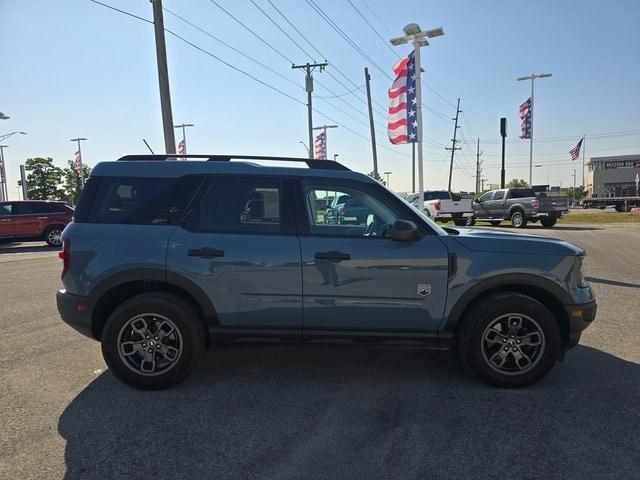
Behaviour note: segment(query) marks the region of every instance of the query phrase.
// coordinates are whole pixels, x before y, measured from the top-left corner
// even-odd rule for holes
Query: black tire
[[[458,217],[460,218],[454,218],[454,224],[457,226],[466,226],[468,222],[468,220],[462,217]]]
[[[50,226],[45,229],[43,236],[45,242],[51,247],[59,247],[62,245],[62,241],[61,236],[65,226],[59,225]]]
[[[527,224],[527,219],[523,211],[519,210],[514,210],[511,215],[511,223],[514,228],[525,228]]]
[[[492,221],[489,223],[493,226],[498,226],[502,223],[501,222],[500,220],[494,220],[496,221]]]
[[[468,217],[466,221],[466,226],[474,226],[476,222],[476,221],[475,217],[471,216],[472,217]]]
[[[557,218],[541,218],[540,222],[543,227],[548,228],[553,227],[557,222]]]
[[[560,356],[561,348],[561,337],[558,323],[550,311],[542,304],[533,298],[517,293],[501,293],[493,295],[477,304],[473,305],[458,331],[456,339],[456,346],[459,357],[465,367],[485,382],[496,387],[519,388],[534,384],[546,376]],[[522,315],[522,324],[528,323],[533,327],[538,327],[541,346],[537,347],[512,343],[515,353],[508,352],[504,369],[513,364],[516,372],[500,372],[496,365],[492,366],[490,359],[502,354],[503,348],[498,335],[491,326],[495,322],[502,317],[506,317],[509,322],[515,319]],[[516,362],[516,354],[521,355],[520,351],[527,353],[531,361],[526,370],[519,371]],[[491,348],[484,339],[487,335],[492,336],[494,344]],[[517,341],[505,332],[505,336],[512,342]],[[537,355],[532,354],[534,348],[539,348]],[[496,346],[497,352],[490,355]],[[536,338],[532,337],[514,337],[517,338]],[[527,332],[522,328],[520,332]],[[534,323],[529,323],[530,318]]]
[[[116,308],[108,318],[101,336],[103,357],[112,373],[123,382],[133,387],[148,390],[154,390],[172,387],[184,379],[195,367],[203,352],[206,332],[197,314],[189,304],[177,296],[162,292],[152,292],[138,295],[128,300]],[[171,335],[165,334],[166,341],[153,336],[152,322],[162,322],[169,321],[173,329]],[[154,373],[143,373],[141,370],[146,361],[147,355],[151,356],[155,368],[156,362],[160,365],[169,361],[169,366]],[[146,338],[135,331],[133,319],[144,320],[145,329],[152,335],[146,337],[150,344],[141,343]],[[137,344],[138,349],[131,348],[133,353],[127,353],[122,345],[124,338],[129,338],[128,344]],[[180,352],[168,356],[169,348]],[[142,347],[151,347],[151,354]],[[172,355],[174,360],[169,360]]]

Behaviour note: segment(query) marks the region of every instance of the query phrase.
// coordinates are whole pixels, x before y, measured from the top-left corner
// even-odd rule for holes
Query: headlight
[[[574,278],[576,287],[583,287],[587,285],[583,277],[583,260],[586,255],[584,252],[576,256],[576,261],[575,274]]]

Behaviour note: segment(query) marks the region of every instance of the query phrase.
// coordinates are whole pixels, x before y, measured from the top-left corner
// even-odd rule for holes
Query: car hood
[[[478,251],[501,253],[518,253],[548,255],[559,255],[563,256],[584,254],[584,250],[566,241],[550,237],[497,231],[493,230],[472,228],[446,228],[447,231],[456,242],[471,250]]]

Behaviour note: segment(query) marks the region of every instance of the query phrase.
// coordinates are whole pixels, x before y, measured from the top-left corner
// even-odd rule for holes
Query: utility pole
[[[163,9],[161,0],[151,0],[153,9],[154,27],[156,51],[160,96],[163,126],[165,145],[165,153],[170,154],[175,154],[176,152],[170,94],[165,37],[164,32]]]
[[[460,103],[460,97],[457,101],[456,115],[454,119],[455,120],[453,137],[452,140],[452,148],[445,147],[446,150],[451,150],[451,156],[449,176],[448,183],[448,190],[451,194],[452,173],[455,151],[457,150],[461,150],[461,147],[456,147],[456,141],[457,129],[459,128],[458,123],[459,115],[462,111],[459,109]]]
[[[553,75],[550,73],[546,73],[544,74],[533,74],[526,76],[518,77],[517,80],[520,81],[527,80],[531,80],[530,112],[530,134],[529,138],[530,142],[530,153],[529,176],[529,186],[532,187],[533,185],[532,179],[533,165],[533,139],[534,133],[533,129],[534,111],[534,83],[535,79],[540,78],[547,78]]]
[[[24,200],[28,200],[27,181],[27,179],[25,169],[25,165],[20,165],[21,182],[22,194],[22,199]]]
[[[324,142],[325,142],[323,155],[323,159],[327,159],[328,146],[327,133],[327,129],[332,128],[337,128],[337,125],[325,125],[313,128],[313,130],[323,130],[324,136]],[[310,158],[313,158],[313,155],[311,155]]]
[[[484,191],[484,184],[486,180],[485,178],[481,178],[481,191]]]
[[[480,157],[484,153],[480,151],[480,140],[478,137],[477,142],[477,151],[476,158],[477,156],[476,169],[476,174],[475,193],[479,192],[480,185],[481,169],[481,164]]]
[[[507,133],[507,118],[503,116],[500,120],[500,126],[501,142],[502,146],[501,151],[501,179],[500,184],[502,189],[506,188],[505,187],[505,144]]]
[[[305,70],[305,87],[307,94],[308,122],[308,134],[309,150],[308,148],[309,158],[313,158],[313,151],[312,147],[313,143],[313,135],[312,131],[313,129],[312,106],[313,79],[312,72],[315,67],[319,68],[320,73],[329,64],[325,62],[326,63],[312,63],[314,64],[307,63],[303,65],[292,65],[292,69],[297,69],[301,68]]]
[[[183,152],[176,152],[185,154],[187,153],[186,138],[186,128],[188,127],[192,127],[195,125],[193,124],[186,124],[185,123],[178,125],[174,125],[173,128],[181,128],[182,130],[182,138]]]
[[[370,85],[370,77],[367,66],[364,69],[365,75],[366,89],[368,108],[369,119],[371,140],[372,148],[373,162],[373,166],[374,178],[378,178],[378,169],[377,154],[375,136],[374,121],[373,116],[371,96]]]

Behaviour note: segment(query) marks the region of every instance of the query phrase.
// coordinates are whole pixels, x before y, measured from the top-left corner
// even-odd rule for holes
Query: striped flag
[[[579,157],[584,137],[580,139],[580,140],[574,148],[569,151],[571,158],[572,161],[576,160]]]
[[[529,98],[519,106],[519,114],[521,121],[521,132],[520,139],[531,139],[531,98]]]
[[[179,142],[177,152],[179,154],[186,154],[186,147],[185,140],[183,140]]]
[[[407,56],[403,58],[394,65],[393,70],[396,75],[395,79],[391,87],[388,91],[389,100],[388,119],[388,136],[391,143],[395,144],[414,143],[418,141],[417,135],[418,129],[418,125],[416,111],[416,81],[415,62],[414,51]]]
[[[314,159],[326,159],[326,143],[325,132],[321,132],[316,138],[314,144]]]
[[[74,168],[77,174],[80,175],[82,174],[82,164],[81,153],[79,149],[78,151],[76,151],[74,155],[75,155]]]

